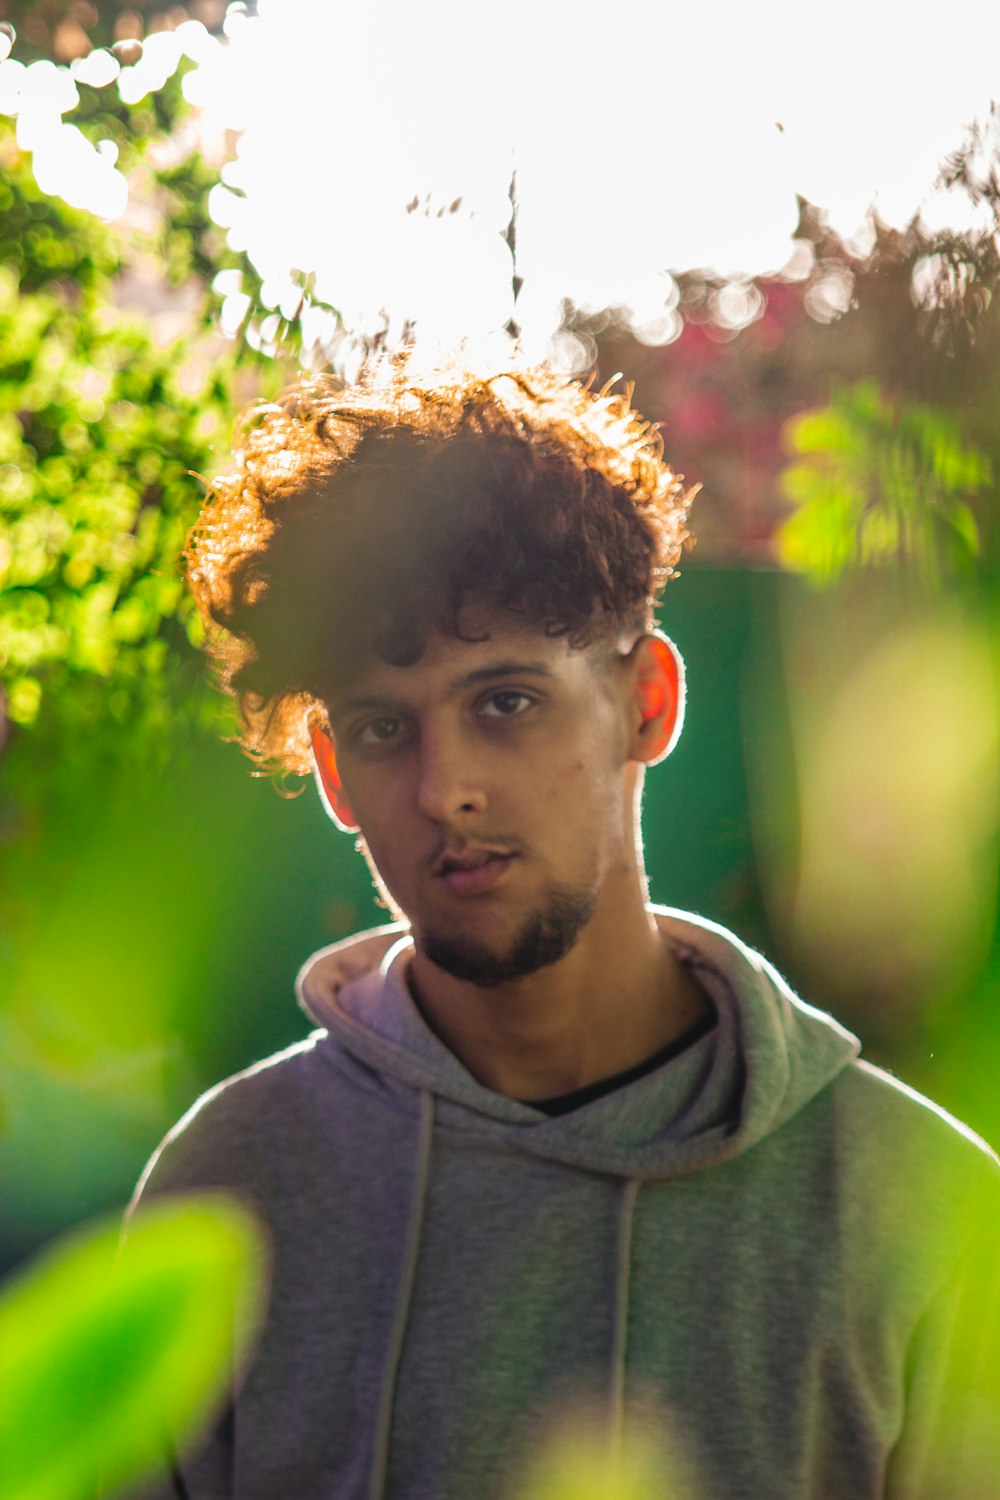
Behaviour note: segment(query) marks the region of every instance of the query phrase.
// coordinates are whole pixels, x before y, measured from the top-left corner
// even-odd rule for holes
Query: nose
[[[435,822],[449,823],[466,815],[483,813],[487,800],[482,777],[479,773],[474,752],[461,736],[452,733],[431,731],[422,733],[420,747],[418,805],[422,813]]]

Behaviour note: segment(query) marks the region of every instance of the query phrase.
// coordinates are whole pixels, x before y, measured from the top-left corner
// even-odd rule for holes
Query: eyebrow
[[[551,678],[554,674],[544,662],[527,662],[510,659],[477,668],[457,678],[448,686],[445,697],[450,700],[458,696],[468,688],[512,676],[530,676],[538,678]],[[376,697],[368,695],[347,697],[328,706],[331,720],[350,713],[390,708],[393,703],[392,697]]]
[[[467,687],[509,676],[526,675],[549,678],[553,675],[550,668],[542,662],[522,662],[515,660],[506,660],[498,663],[475,669],[457,680],[448,690],[448,696],[453,696]]]

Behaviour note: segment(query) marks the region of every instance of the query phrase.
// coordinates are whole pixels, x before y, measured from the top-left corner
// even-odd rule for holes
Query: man
[[[1000,1484],[1000,1402],[996,1381],[1000,1173],[989,1149],[926,1101],[859,1059],[854,1038],[796,998],[766,962],[712,922],[648,906],[638,820],[643,772],[670,752],[684,715],[682,663],[652,622],[652,604],[684,541],[688,496],[625,399],[535,370],[417,378],[403,366],[346,392],[316,380],[254,415],[232,474],[217,483],[188,549],[189,577],[254,758],[316,779],[334,822],[355,834],[397,922],[319,953],[300,975],[300,1002],[319,1027],[307,1040],[207,1093],[167,1138],[141,1183],[138,1197],[201,1186],[234,1190],[261,1214],[274,1246],[270,1314],[254,1358],[208,1446],[181,1466],[172,1493],[253,1500],[358,1496],[455,1500],[516,1494],[524,1460],[556,1414],[586,1404],[616,1450],[642,1418],[662,1442],[664,1494],[716,1500],[994,1500]]]

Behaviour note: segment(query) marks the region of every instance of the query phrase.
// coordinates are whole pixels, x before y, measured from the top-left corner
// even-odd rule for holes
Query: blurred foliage
[[[0,0],[0,20],[8,22],[16,29],[19,53],[27,60],[53,58],[62,64],[85,54],[95,47],[108,46],[117,41],[141,37],[143,33],[174,28],[186,19],[195,18],[213,31],[221,27],[227,9],[226,0],[192,0],[187,5],[175,2],[158,7],[147,0]]]
[[[794,417],[829,406],[832,392],[872,382],[897,422],[911,430],[899,446],[913,465],[938,442],[976,455],[980,478],[965,494],[952,494],[971,514],[954,511],[971,542],[973,520],[980,540],[975,566],[964,568],[965,583],[979,591],[1000,564],[1000,287],[1000,109],[994,104],[985,119],[969,125],[962,142],[942,166],[938,188],[976,207],[980,227],[961,233],[929,230],[918,217],[903,231],[887,228],[874,213],[854,237],[843,239],[831,229],[821,209],[803,200],[789,265],[776,275],[734,283],[697,271],[680,274],[680,336],[664,347],[648,347],[607,319],[589,320],[568,309],[567,323],[593,341],[599,382],[624,369],[635,380],[637,406],[663,427],[666,454],[676,469],[704,485],[693,516],[700,547],[715,562],[774,564],[782,521],[788,513],[783,471],[789,463],[788,437],[795,432]],[[867,452],[878,469],[863,481],[884,510],[890,449],[895,445],[886,412],[879,441],[852,417],[857,464]],[[925,528],[924,571],[944,579],[954,574],[956,531],[937,513]],[[827,541],[818,529],[804,537],[796,564],[823,574]],[[879,551],[859,541],[850,549],[854,567],[875,561]],[[924,483],[914,503],[940,507],[941,487]],[[726,316],[726,298],[742,309],[742,317]],[[816,543],[814,559],[801,553]]]
[[[0,183],[0,261],[15,279],[20,296],[27,296],[45,288],[62,288],[65,296],[72,287],[74,301],[91,298],[116,270],[118,261],[113,233],[90,214],[54,200],[39,190],[25,154],[19,150],[12,125],[0,116],[0,164],[4,170]]]
[[[912,565],[918,577],[935,584],[943,574],[969,573],[981,553],[978,523],[968,501],[991,481],[991,462],[981,450],[963,444],[956,421],[948,414],[912,403],[896,411],[872,380],[836,389],[828,406],[793,418],[786,427],[786,444],[798,459],[781,474],[783,493],[798,508],[778,532],[778,551],[782,562],[826,584],[835,581],[848,567],[896,563]]]
[[[627,1431],[614,1440],[609,1433],[606,1412],[572,1413],[557,1423],[531,1464],[523,1483],[515,1490],[520,1500],[693,1500],[704,1491],[696,1482],[682,1441],[667,1442],[668,1424],[660,1411],[655,1422],[631,1419]]]
[[[123,1254],[119,1219],[91,1224],[46,1251],[8,1283],[0,1294],[0,1446],[5,1500],[76,1500],[97,1490],[109,1496],[162,1464],[165,1431],[187,1442],[205,1427],[258,1327],[266,1298],[266,1254],[260,1231],[249,1215],[230,1200],[202,1195],[146,1208],[133,1220]]]
[[[941,192],[962,192],[976,210],[985,210],[985,222],[978,230],[960,236],[947,231],[929,237],[914,280],[915,302],[931,314],[931,333],[935,341],[951,348],[958,342],[974,342],[982,316],[989,308],[1000,285],[1000,102],[991,101],[984,119],[971,122],[961,146],[943,161],[936,184]]]
[[[113,141],[143,214],[139,230],[111,226],[40,191],[10,123],[0,122],[0,414],[0,724],[34,728],[63,746],[104,728],[120,752],[160,764],[190,725],[218,724],[221,702],[206,690],[197,644],[199,626],[183,586],[178,558],[205,488],[196,476],[211,473],[226,447],[233,413],[260,388],[271,389],[287,377],[289,366],[219,334],[209,278],[225,268],[255,281],[245,259],[231,253],[207,213],[207,196],[216,174],[179,131],[185,111],[179,73],[138,105],[124,104],[115,90],[82,87],[74,121],[92,138]]]
[[[979,986],[991,1045],[996,1031],[995,979],[990,981],[991,947],[996,947],[1000,842],[1000,662],[993,614],[961,589],[931,588],[904,569],[845,573],[839,587],[819,591],[788,575],[753,580],[758,610],[744,700],[750,817],[773,931],[781,934],[787,961],[808,994],[821,993],[838,1016],[863,1034],[867,1049],[915,1082],[942,1103],[956,1083],[941,1076],[949,1058],[956,1073],[955,1047]],[[992,1139],[997,1138],[999,1096],[983,1110],[968,1092],[950,1104]],[[987,1020],[991,983],[993,1019]]]
[[[61,212],[32,193],[30,171],[4,131],[9,169],[3,192],[15,208],[0,244],[0,482],[0,647],[11,721],[28,725],[38,714],[44,688],[52,690],[56,709],[76,730],[106,709],[116,721],[148,721],[161,730],[168,715],[169,684],[184,659],[177,647],[193,630],[176,562],[199,497],[189,472],[210,466],[214,443],[224,437],[231,408],[232,380],[225,358],[196,364],[196,349],[158,348],[147,324],[117,312],[108,294],[108,234],[95,224],[93,254],[82,215]],[[178,703],[190,702],[194,682],[188,673]],[[16,252],[4,242],[11,221],[18,236]],[[71,296],[61,278],[73,276]]]

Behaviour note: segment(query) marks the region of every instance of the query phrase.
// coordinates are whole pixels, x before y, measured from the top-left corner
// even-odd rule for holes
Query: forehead
[[[603,660],[608,650],[606,641],[582,648],[571,648],[567,636],[547,634],[541,626],[520,620],[508,610],[486,606],[464,609],[458,623],[462,634],[435,631],[427,635],[421,656],[411,665],[400,666],[385,662],[372,650],[364,654],[330,699],[331,712],[344,712],[369,702],[445,698],[511,676],[567,684],[589,680],[599,657]]]

